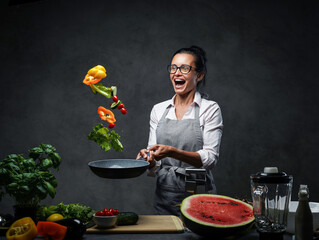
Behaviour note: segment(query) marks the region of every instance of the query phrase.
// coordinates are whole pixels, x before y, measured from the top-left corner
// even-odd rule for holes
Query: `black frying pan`
[[[145,172],[149,165],[149,162],[145,161],[147,159],[141,158],[137,160],[133,159],[118,159],[98,160],[89,162],[88,165],[93,172],[94,173],[98,176],[104,178],[116,179],[131,178],[137,177],[141,175]]]

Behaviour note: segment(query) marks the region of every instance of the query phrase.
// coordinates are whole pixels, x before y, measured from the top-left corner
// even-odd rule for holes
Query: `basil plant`
[[[47,197],[48,194],[52,198],[54,198],[56,193],[57,181],[51,170],[52,169],[58,170],[61,162],[61,158],[54,147],[48,144],[40,144],[40,145],[29,150],[29,154],[28,158],[24,158],[22,154],[11,154],[0,161],[0,201],[5,193],[16,199],[16,205],[27,206],[38,206],[39,202]]]

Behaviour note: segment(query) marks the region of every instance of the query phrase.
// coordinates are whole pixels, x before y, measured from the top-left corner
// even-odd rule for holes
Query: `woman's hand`
[[[169,157],[182,161],[198,168],[200,168],[203,166],[201,158],[199,154],[200,153],[181,150],[171,146],[167,145],[156,144],[148,149],[150,152],[150,158],[155,160],[158,161],[166,157]]]
[[[172,153],[173,152],[175,148],[171,146],[159,144],[157,144],[149,148],[149,150],[151,153],[151,158],[155,159],[157,161],[161,160],[163,158],[167,157],[171,157]]]
[[[141,149],[136,158],[137,159],[141,158],[145,158],[150,164],[149,167],[151,168],[155,166],[156,162],[154,158],[152,157],[152,153],[150,153],[150,151],[146,149]],[[148,152],[151,155],[149,156],[148,157]]]
[[[136,158],[136,159],[143,158],[147,159],[148,157],[147,153],[150,151],[146,149],[141,149],[138,154]]]

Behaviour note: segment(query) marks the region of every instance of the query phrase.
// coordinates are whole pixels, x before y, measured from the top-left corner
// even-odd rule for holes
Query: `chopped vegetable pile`
[[[94,94],[98,93],[102,95],[107,98],[112,98],[113,102],[110,104],[111,109],[119,109],[124,116],[128,111],[124,108],[124,103],[118,98],[117,93],[117,86],[105,87],[100,81],[107,76],[105,68],[101,65],[97,65],[89,70],[84,78],[83,83],[89,86]],[[109,130],[100,123],[94,127],[92,132],[88,135],[88,139],[93,141],[97,143],[104,151],[108,151],[112,148],[116,151],[123,151],[123,146],[119,140],[120,136],[114,131],[109,132]],[[114,113],[110,110],[102,106],[100,106],[97,111],[101,120],[109,122],[108,128],[110,129],[115,127],[116,119]]]
[[[58,213],[62,215],[65,219],[72,218],[76,218],[81,220],[84,222],[88,222],[92,219],[93,215],[96,212],[92,208],[79,203],[75,203],[67,204],[59,203],[58,205],[44,206],[40,206],[42,207],[38,208],[37,215],[38,220],[40,220],[44,221],[50,216],[53,214]]]

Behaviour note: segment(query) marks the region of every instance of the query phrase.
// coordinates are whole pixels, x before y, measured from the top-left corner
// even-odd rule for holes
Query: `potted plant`
[[[28,158],[24,158],[22,154],[11,154],[4,158],[0,163],[0,202],[4,194],[8,194],[15,199],[16,203],[14,206],[15,214],[15,218],[18,218],[26,216],[31,216],[35,221],[36,211],[40,201],[44,199],[49,195],[53,199],[56,193],[57,181],[50,169],[54,169],[58,170],[61,162],[61,158],[54,147],[48,144],[40,144],[40,145],[29,150],[29,154]]]

